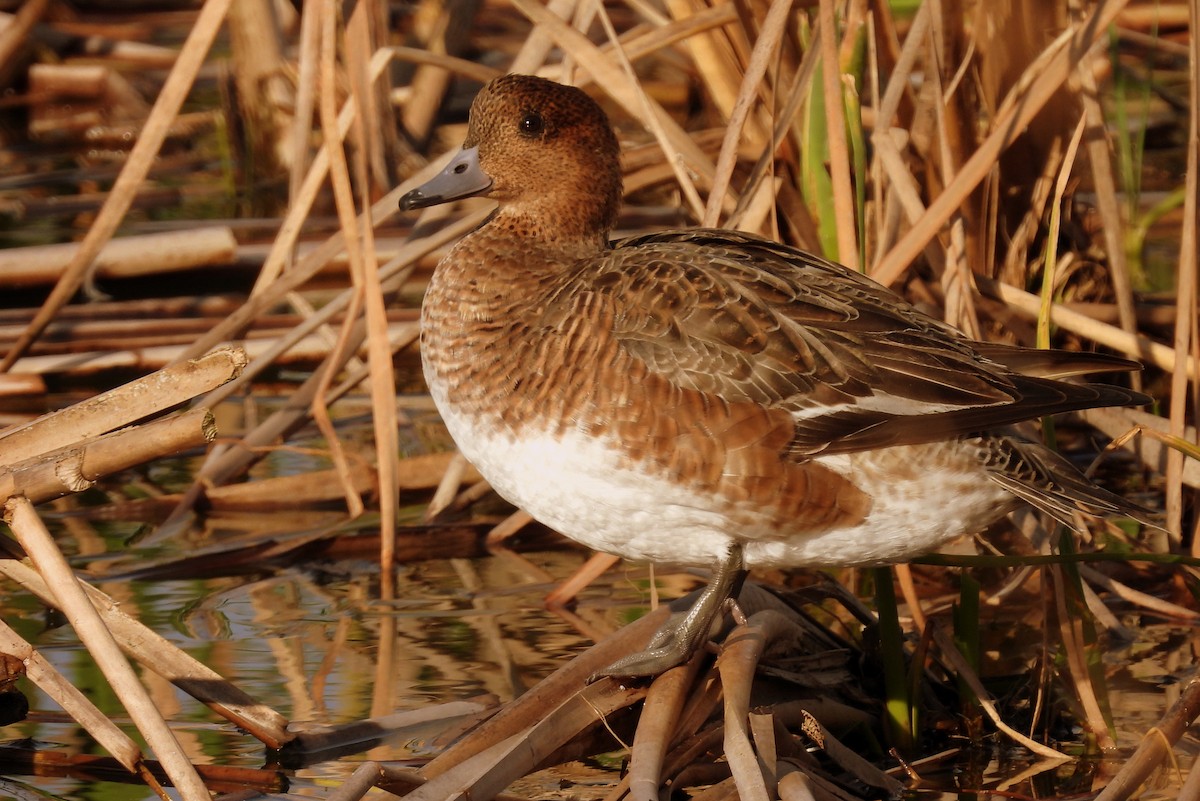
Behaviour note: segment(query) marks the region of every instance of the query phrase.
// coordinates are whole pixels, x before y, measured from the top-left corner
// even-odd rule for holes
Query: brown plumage
[[[746,234],[716,230],[669,231],[607,243],[621,197],[617,142],[601,109],[581,91],[529,76],[506,76],[487,85],[474,102],[465,148],[438,177],[403,198],[402,208],[415,208],[482,193],[501,203],[492,218],[453,248],[438,266],[423,305],[422,353],[431,392],[459,446],[501,493],[548,524],[590,546],[631,557],[722,567],[690,623],[665,633],[647,655],[615,667],[615,673],[650,673],[687,657],[748,564],[872,564],[908,558],[989,523],[1021,498],[1064,520],[1076,509],[1102,515],[1131,509],[1122,499],[1093,485],[1056,454],[998,429],[1023,420],[1088,407],[1145,403],[1145,396],[1117,387],[1061,381],[1084,372],[1137,369],[1123,358],[975,343],[858,273],[793,248]]]

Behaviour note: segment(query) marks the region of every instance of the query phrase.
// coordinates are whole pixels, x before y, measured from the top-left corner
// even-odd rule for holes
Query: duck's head
[[[548,230],[561,237],[605,237],[615,223],[621,196],[619,147],[608,118],[596,102],[579,89],[528,75],[507,75],[489,82],[472,102],[467,136],[462,149],[437,176],[401,197],[400,209],[410,210],[477,195],[488,196],[500,202],[499,214],[533,222],[538,230]]]

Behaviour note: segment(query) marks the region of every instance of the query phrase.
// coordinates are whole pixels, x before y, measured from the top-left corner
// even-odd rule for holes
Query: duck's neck
[[[608,226],[594,214],[587,215],[574,211],[567,206],[540,199],[536,204],[502,205],[488,223],[476,231],[477,235],[493,237],[503,243],[520,243],[521,247],[562,263],[594,255],[607,248]]]

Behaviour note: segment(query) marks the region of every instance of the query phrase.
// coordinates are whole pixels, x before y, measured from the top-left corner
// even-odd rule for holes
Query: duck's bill
[[[479,163],[477,146],[460,150],[441,172],[425,183],[405,194],[399,201],[400,208],[404,211],[423,208],[479,194],[491,188],[492,181],[482,170]]]

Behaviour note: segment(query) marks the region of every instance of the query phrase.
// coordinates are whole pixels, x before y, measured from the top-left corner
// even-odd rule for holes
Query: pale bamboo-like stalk
[[[95,257],[92,268],[94,275],[106,278],[131,278],[191,269],[202,266],[231,264],[236,254],[237,242],[231,229],[225,226],[206,226],[193,229],[123,237],[109,241]],[[0,249],[0,287],[18,287],[52,283],[60,279],[81,247],[76,242]]]
[[[96,439],[80,442],[12,464],[5,464],[0,470],[0,499],[20,495],[37,503],[90,488],[98,478],[136,466],[152,459],[176,453],[211,442],[217,433],[211,412],[208,408],[198,408],[176,416],[104,435]]]
[[[353,285],[348,312],[325,368],[321,370],[308,411],[325,440],[342,486],[350,516],[357,517],[365,510],[360,497],[354,490],[346,455],[329,416],[326,395],[338,372],[334,365],[344,364],[358,347],[360,340],[353,333],[360,327],[364,295],[363,280],[365,243],[360,236],[347,163],[342,141],[344,133],[339,130],[336,106],[337,36],[339,8],[332,4],[321,5],[319,60],[318,72],[320,89],[318,107],[320,123],[328,146],[329,176]],[[358,3],[353,13],[356,20],[360,20],[365,3]],[[361,96],[356,90],[353,94],[357,108],[361,109]],[[351,124],[353,129],[361,129],[360,125]]]
[[[697,147],[693,139],[652,99],[648,97],[637,82],[627,75],[583,35],[547,11],[543,6],[530,0],[512,0],[515,7],[547,32],[559,46],[567,50],[593,78],[600,87],[632,116],[652,131],[659,127],[670,146],[668,156],[675,152],[686,162],[686,166],[711,183],[715,168],[708,156]],[[698,217],[703,206],[696,208]]]
[[[386,592],[393,589],[397,524],[399,516],[399,492],[397,484],[399,452],[399,424],[395,402],[395,379],[388,332],[387,309],[375,250],[373,226],[359,215],[355,220],[363,243],[363,254],[361,284],[364,295],[366,320],[370,394],[374,411],[373,418],[379,488],[381,543],[381,574]],[[358,98],[359,106],[364,108],[373,94],[373,80],[364,56],[349,65],[352,93]],[[361,188],[361,202],[364,208],[369,205],[370,183],[364,158],[356,176]],[[369,140],[362,116],[356,116],[356,124],[353,129],[359,152],[366,153]],[[367,4],[360,3],[352,19],[352,27],[362,29],[362,38],[367,39]]]
[[[245,350],[226,346],[202,358],[169,367],[56,412],[45,415],[25,425],[0,432],[0,464],[10,465],[108,432],[190,400],[231,380],[240,374],[247,362]]]
[[[324,131],[325,141],[315,155],[301,184],[294,193],[287,212],[253,288],[247,310],[239,316],[239,322],[222,328],[220,334],[210,333],[210,339],[203,340],[196,346],[202,348],[227,336],[229,332],[246,323],[277,298],[297,287],[316,273],[330,257],[342,249],[341,236],[332,236],[323,247],[297,264],[281,282],[280,275],[296,243],[319,192],[324,186],[330,166],[330,147],[340,147],[359,110],[353,99],[349,97],[338,115],[337,124]],[[374,54],[371,63],[371,74],[376,77],[389,64],[390,56],[385,50]],[[409,181],[415,187],[421,173]],[[396,213],[396,203],[392,204],[389,214]],[[436,172],[431,166],[428,171],[429,178]],[[286,288],[280,290],[279,283],[286,283]],[[398,201],[400,194],[398,189],[395,193]]]
[[[1055,608],[1057,613],[1059,637],[1065,656],[1064,661],[1084,714],[1084,723],[1102,750],[1108,751],[1116,749],[1116,744],[1108,727],[1088,667],[1082,620],[1068,611],[1066,583],[1068,579],[1062,565],[1050,565],[1048,571],[1053,579]]]
[[[1127,355],[1145,360],[1164,370],[1175,370],[1195,381],[1200,374],[1197,370],[1197,359],[1187,357],[1186,352],[1181,356],[1172,348],[1157,342],[1141,334],[1131,335],[1116,326],[1100,322],[1085,314],[1055,303],[1050,310],[1050,319],[1057,326]],[[1041,308],[1041,302],[1037,296],[1015,287],[992,280],[977,274],[974,279],[982,291],[992,294],[1004,302],[1012,309],[1028,319],[1036,320]]]
[[[38,570],[52,587],[61,609],[92,656],[151,748],[158,757],[176,789],[185,801],[209,801],[210,796],[203,782],[146,690],[121,652],[110,632],[85,594],[79,582],[30,502],[22,497],[10,498],[5,505],[4,519]]]
[[[623,71],[640,106],[641,114],[633,114],[642,118],[648,129],[663,150],[663,154],[692,213],[698,217],[702,215],[703,205],[694,182],[685,167],[682,148],[695,144],[693,140],[681,131],[665,114],[644,91],[637,79],[631,62],[619,45],[619,40],[608,14],[600,7],[600,19]],[[588,57],[581,60],[587,70],[590,58],[593,68],[592,77],[598,85],[605,86],[605,80],[595,70],[596,66],[606,70],[610,67],[605,60],[588,51],[583,51]],[[573,33],[573,29],[563,28]]]
[[[1137,333],[1137,322],[1134,295],[1124,244],[1125,225],[1121,212],[1104,115],[1093,65],[1098,58],[1107,57],[1098,45],[1087,57],[1080,59],[1077,74],[1081,89],[1078,94],[1088,126],[1086,145],[1102,227],[1108,266],[1115,294],[1121,328],[1130,333]],[[1133,389],[1140,389],[1141,378],[1136,373],[1131,377]]]

